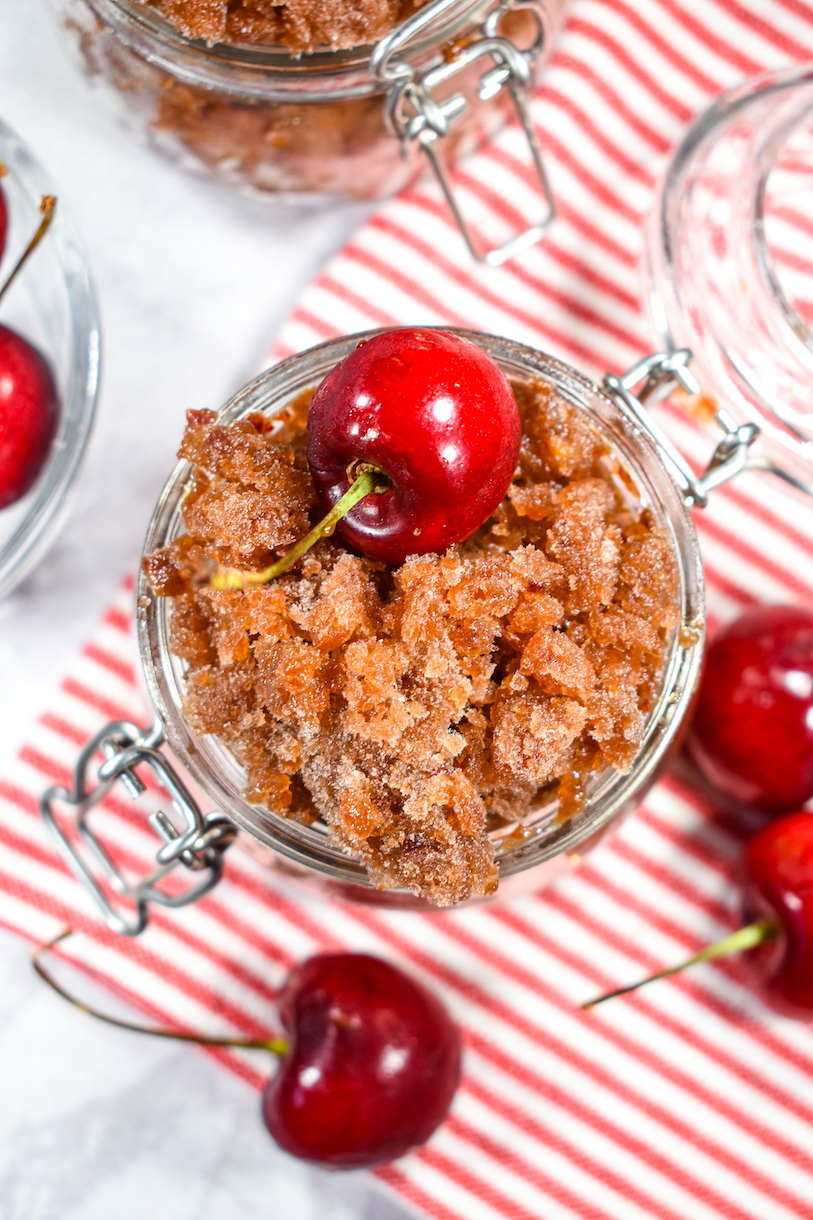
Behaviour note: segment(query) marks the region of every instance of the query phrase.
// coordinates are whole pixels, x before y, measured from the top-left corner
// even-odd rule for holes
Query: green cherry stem
[[[633,984],[604,994],[581,1005],[582,1010],[589,1011],[605,1001],[634,991],[648,983],[671,976],[695,964],[746,951],[760,944],[775,939],[780,930],[779,920],[767,918],[743,927],[719,941],[705,948],[680,964],[663,970]]]
[[[320,539],[332,533],[337,523],[361,500],[370,493],[380,493],[388,489],[389,482],[379,469],[361,465],[357,476],[349,488],[326,515],[280,559],[262,571],[252,572],[221,568],[210,578],[209,585],[217,589],[239,589],[263,585],[283,574]]]
[[[50,226],[54,216],[57,202],[56,197],[48,195],[41,198],[40,211],[42,219],[37,230],[26,248],[23,252],[0,289],[0,301],[6,293],[19,272]]]
[[[286,1054],[289,1045],[285,1039],[250,1039],[218,1038],[172,1030],[155,1029],[128,1022],[97,1011],[78,1000],[63,988],[43,965],[41,957],[73,934],[71,928],[65,928],[53,939],[37,947],[31,954],[31,961],[36,972],[55,992],[77,1009],[107,1024],[130,1031],[175,1040],[208,1046],[266,1050],[280,1057]]]

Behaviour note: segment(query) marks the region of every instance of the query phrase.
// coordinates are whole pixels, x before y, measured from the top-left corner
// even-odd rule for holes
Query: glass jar
[[[698,379],[741,421],[754,422],[762,431],[760,464],[803,492],[813,492],[813,153],[813,69],[809,66],[753,78],[724,93],[689,129],[660,182],[647,233],[647,299],[658,342],[667,349],[691,348]]]
[[[518,0],[433,0],[374,45],[296,55],[283,47],[255,44],[207,43],[186,38],[154,8],[122,0],[53,0],[64,30],[89,78],[103,89],[127,124],[172,159],[195,171],[261,195],[304,201],[335,198],[375,200],[398,191],[421,170],[425,151],[448,193],[447,167],[458,154],[494,130],[514,106],[529,137],[531,157],[539,170],[547,220],[552,210],[537,143],[523,100],[558,32],[564,0]]]
[[[489,352],[511,380],[541,379],[588,417],[592,429],[601,433],[628,476],[624,481],[638,505],[671,539],[678,572],[678,623],[669,645],[660,691],[647,718],[643,741],[633,769],[627,775],[608,769],[590,778],[586,805],[566,821],[556,820],[557,802],[549,801],[524,820],[519,834],[516,824],[493,833],[501,880],[499,894],[512,894],[523,888],[538,888],[594,845],[622,814],[638,804],[678,738],[698,675],[702,651],[704,600],[702,571],[696,536],[684,498],[653,439],[620,397],[614,398],[569,367],[528,347],[481,333],[457,331]],[[171,750],[221,812],[242,831],[245,848],[287,874],[306,880],[337,896],[414,908],[428,905],[408,893],[377,890],[359,863],[331,842],[322,822],[306,826],[249,803],[243,794],[245,779],[240,766],[216,736],[197,737],[183,716],[184,665],[170,647],[171,598],[155,597],[142,571],[137,592],[137,620],[141,660],[150,698]],[[357,335],[326,343],[273,367],[237,394],[218,416],[220,423],[231,423],[258,411],[272,417],[316,383],[364,337]],[[148,529],[144,554],[150,554],[184,532],[182,508],[192,467],[182,461],[168,481]]]

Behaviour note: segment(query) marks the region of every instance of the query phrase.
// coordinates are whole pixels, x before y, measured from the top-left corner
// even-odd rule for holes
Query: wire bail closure
[[[689,367],[693,352],[685,348],[648,355],[619,377],[609,374],[604,377],[602,384],[609,394],[624,404],[657,447],[675,482],[683,494],[687,506],[706,507],[709,492],[745,471],[757,470],[771,474],[812,498],[813,486],[801,480],[763,455],[752,452],[752,445],[761,433],[759,426],[751,422],[739,425],[725,408],[719,406],[713,417],[723,434],[702,475],[698,477],[646,409],[647,405],[663,401],[679,388],[689,395],[701,394],[701,385]]]
[[[131,938],[141,933],[148,924],[150,902],[175,909],[192,903],[212,889],[222,876],[224,852],[236,836],[236,827],[218,812],[204,816],[184,783],[159,748],[165,737],[159,723],[147,730],[127,721],[114,721],[105,725],[86,745],[77,759],[72,792],[59,785],[50,787],[40,799],[41,814],[68,866],[98,905],[110,929]],[[140,878],[128,878],[113,861],[87,822],[89,813],[120,779],[131,799],[138,799],[147,788],[136,769],[145,764],[168,794],[173,808],[184,824],[181,829],[160,809],[148,821],[164,845],[156,852],[156,865]],[[199,876],[180,893],[170,894],[158,887],[159,882],[180,866]],[[69,839],[54,810],[57,801],[72,810],[72,823],[86,851],[82,852]],[[88,778],[92,760],[100,750],[105,760],[97,767],[95,784]],[[99,878],[123,899],[119,905],[111,901]],[[128,902],[136,908],[133,914],[123,903]]]
[[[423,30],[453,6],[458,0],[436,0],[378,41],[369,60],[373,75],[390,87],[384,110],[387,128],[401,141],[403,154],[407,158],[415,142],[426,153],[454,218],[472,256],[478,261],[497,267],[541,239],[556,216],[555,202],[543,163],[542,152],[529,111],[526,92],[531,80],[531,67],[544,48],[545,32],[541,12],[530,3],[514,8],[512,0],[504,0],[486,17],[479,35],[457,49],[451,57],[418,77],[410,63],[394,56]],[[481,101],[488,101],[507,87],[529,147],[545,208],[540,220],[502,245],[482,251],[459,206],[439,143],[450,134],[453,124],[466,113],[470,105],[462,92],[453,93],[438,101],[434,94],[435,88],[480,59],[490,62],[480,80],[477,92]],[[532,12],[536,23],[536,36],[531,47],[521,50],[511,40],[497,34],[500,19],[511,10]]]

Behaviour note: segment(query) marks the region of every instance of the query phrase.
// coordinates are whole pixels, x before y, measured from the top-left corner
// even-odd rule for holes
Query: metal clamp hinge
[[[689,368],[692,354],[688,348],[671,352],[656,353],[644,358],[619,377],[606,375],[602,384],[612,396],[622,401],[633,414],[641,427],[656,445],[674,480],[682,492],[686,505],[702,507],[707,504],[709,491],[748,469],[767,468],[765,460],[752,457],[750,450],[760,431],[757,425],[749,423],[738,425],[724,408],[718,408],[713,417],[724,434],[701,476],[695,476],[687,462],[647,411],[647,406],[665,399],[679,388],[689,395],[701,394],[701,386]]]
[[[497,32],[500,20],[512,7],[512,0],[502,3],[487,16],[480,35],[456,50],[451,58],[417,77],[411,63],[393,56],[428,24],[446,11],[456,0],[436,0],[378,42],[370,59],[373,73],[390,87],[385,109],[386,126],[401,142],[405,157],[416,142],[428,156],[450,210],[474,259],[492,265],[500,265],[540,239],[555,218],[555,203],[543,163],[542,152],[528,108],[526,91],[531,79],[531,66],[544,48],[545,34],[541,13],[531,4],[520,5],[536,20],[536,35],[531,46],[522,50]],[[453,124],[469,110],[469,103],[461,91],[437,100],[434,89],[482,58],[492,62],[479,81],[478,96],[485,102],[507,87],[526,138],[544,202],[544,212],[539,221],[498,247],[482,250],[460,208],[439,142],[449,135]]]
[[[115,721],[104,726],[83,749],[76,764],[72,792],[61,786],[53,786],[41,797],[41,813],[64,859],[97,903],[110,929],[127,936],[137,936],[147,925],[149,903],[175,908],[191,904],[214,887],[222,876],[223,854],[236,835],[236,827],[217,812],[204,816],[190,793],[159,748],[165,738],[159,724],[148,730],[126,721]],[[136,770],[146,764],[169,796],[172,806],[182,823],[180,830],[166,813],[159,810],[147,819],[164,844],[156,853],[156,864],[148,873],[136,878],[126,876],[114,862],[88,823],[88,815],[119,779],[133,800],[143,795],[146,786]],[[178,893],[169,893],[158,884],[180,866],[197,875],[195,881]],[[72,842],[56,814],[56,804],[69,807],[82,850]],[[105,757],[96,770],[96,783],[89,779],[90,766],[98,751]],[[110,898],[110,890],[122,899],[117,903]]]

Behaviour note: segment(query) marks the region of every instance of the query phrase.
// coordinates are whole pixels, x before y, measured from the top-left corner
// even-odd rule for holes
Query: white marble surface
[[[254,373],[300,291],[362,218],[359,207],[312,213],[272,211],[185,176],[121,133],[66,57],[46,0],[0,0],[0,114],[31,144],[54,179],[90,247],[102,312],[104,352],[102,397],[91,449],[67,526],[42,566],[0,606],[0,771],[80,645],[90,634],[123,574],[134,565],[153,503],[172,461],[187,407],[217,407]],[[266,1220],[394,1220],[408,1213],[365,1173],[336,1177],[306,1168],[272,1147],[259,1120],[256,1095],[194,1049],[169,1046],[99,1026],[50,995],[32,974],[22,940],[0,933],[0,1220],[126,1220],[158,1215],[178,1220]]]

